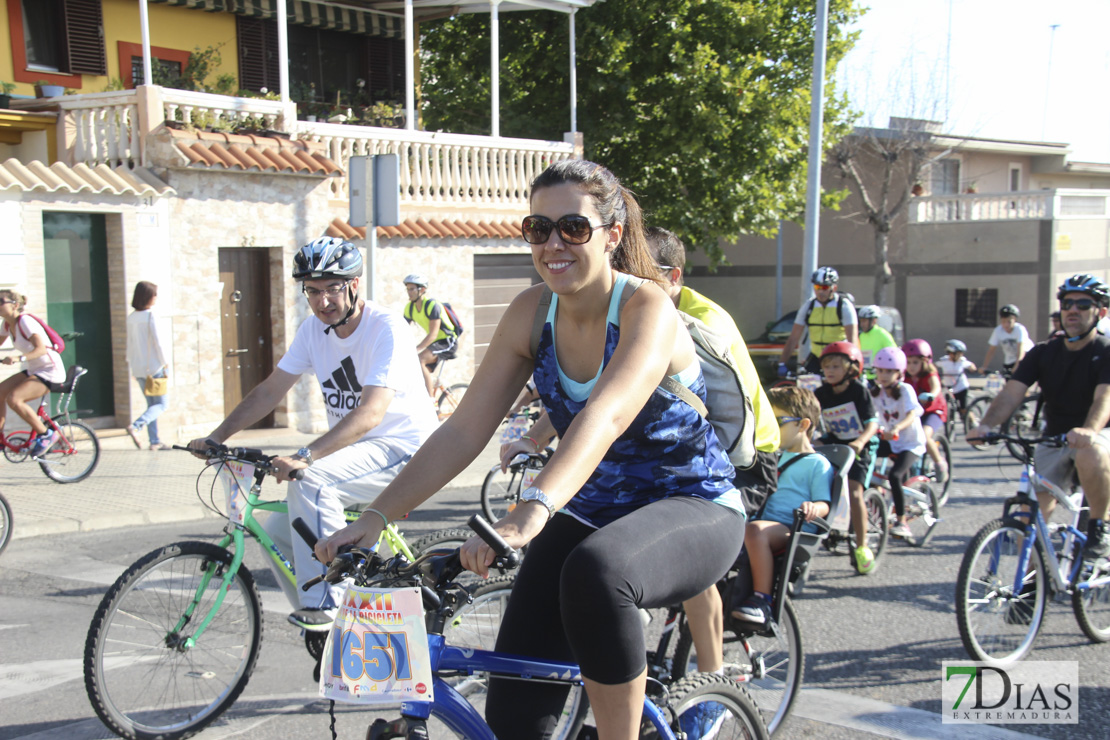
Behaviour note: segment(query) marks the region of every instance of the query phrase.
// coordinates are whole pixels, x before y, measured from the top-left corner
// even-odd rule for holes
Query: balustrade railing
[[[20,109],[57,109],[61,115],[58,157],[69,164],[136,166],[145,164],[144,135],[171,121],[181,126],[231,131],[245,127],[281,130],[300,139],[323,144],[326,155],[346,171],[350,156],[390,153],[400,155],[402,203],[414,207],[482,207],[517,211],[527,204],[529,183],[551,163],[574,156],[572,143],[441,133],[293,120],[295,109],[278,101],[255,98],[240,98],[166,88],[142,88],[142,92],[131,90],[64,96],[46,101],[21,101]],[[330,180],[332,196],[341,200],[349,197],[346,175]]]
[[[552,163],[573,156],[573,145],[569,143],[427,132],[321,123],[298,122],[298,138],[323,143],[329,157],[344,168],[350,157],[391,153],[399,155],[401,166],[401,184],[402,202],[412,206],[475,205],[504,205],[518,207],[527,205],[528,187],[532,179]],[[332,179],[331,187],[335,198],[347,198],[348,188],[346,177]]]

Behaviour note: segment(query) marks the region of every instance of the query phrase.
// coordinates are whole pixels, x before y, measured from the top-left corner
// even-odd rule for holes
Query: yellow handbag
[[[162,396],[166,394],[168,389],[168,379],[164,377],[160,377],[146,376],[144,387],[144,394],[151,397]]]

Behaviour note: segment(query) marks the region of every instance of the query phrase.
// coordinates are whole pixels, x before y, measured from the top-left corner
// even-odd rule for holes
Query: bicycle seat
[[[56,388],[52,388],[55,392],[66,393],[72,393],[78,379],[89,371],[80,365],[73,365],[68,368],[65,380]]]

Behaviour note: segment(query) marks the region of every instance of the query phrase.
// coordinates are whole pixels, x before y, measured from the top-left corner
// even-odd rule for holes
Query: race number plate
[[[373,589],[351,585],[345,592],[342,605],[329,633],[321,661],[319,692],[322,697],[350,703],[371,704],[396,704],[400,702],[433,700],[432,677],[423,606],[419,588]]]
[[[219,477],[225,487],[226,505],[225,513],[231,523],[240,526],[244,525],[247,496],[256,467],[248,463],[228,461],[220,466]]]
[[[803,374],[798,376],[797,382],[799,386],[807,390],[815,391],[821,386],[822,380],[822,376],[818,374]]]
[[[988,393],[995,394],[999,393],[1003,389],[1004,382],[1003,378],[997,374],[991,374],[986,381],[986,390]]]

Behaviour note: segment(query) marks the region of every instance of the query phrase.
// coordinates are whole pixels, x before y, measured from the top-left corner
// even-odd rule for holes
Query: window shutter
[[[107,69],[102,14],[101,0],[64,0],[65,20],[68,43],[69,69],[71,73],[78,73],[101,76],[107,76]]]
[[[383,92],[387,98],[392,98],[403,95],[405,67],[404,42],[379,36],[369,36],[367,40],[367,52],[369,72],[369,88],[376,99]]]
[[[236,20],[238,44],[239,82],[240,88],[259,92],[263,87],[276,92],[279,84],[279,68],[277,30],[276,21],[237,15]]]

